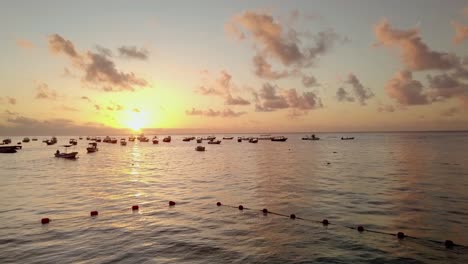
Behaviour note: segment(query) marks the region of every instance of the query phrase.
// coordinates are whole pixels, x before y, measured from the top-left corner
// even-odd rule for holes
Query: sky
[[[151,132],[199,133],[381,131],[468,130],[468,5],[466,1],[397,0],[393,1],[352,0],[310,1],[35,1],[20,1],[0,2],[0,121],[0,135],[62,135]]]

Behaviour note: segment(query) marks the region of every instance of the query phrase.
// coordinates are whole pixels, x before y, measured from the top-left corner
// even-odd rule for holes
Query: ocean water
[[[57,145],[47,147],[40,136],[38,142],[23,143],[23,149],[16,154],[0,154],[0,263],[468,263],[468,250],[463,245],[448,249],[438,241],[452,240],[457,244],[468,245],[468,132],[394,133],[317,134],[321,141],[301,141],[302,134],[286,134],[287,142],[260,141],[256,144],[225,140],[219,145],[206,145],[206,152],[195,152],[196,142],[182,142],[183,135],[173,135],[172,143],[129,142],[127,146],[99,143],[99,152],[86,154],[87,140],[80,140],[75,148],[80,153],[78,160],[65,160],[52,157],[58,145],[67,143],[70,137],[60,137]],[[359,224],[370,230],[393,234],[399,231],[416,238],[398,239],[393,235],[354,230]],[[51,219],[50,224],[42,225],[39,220],[45,216]],[[264,209],[284,215],[264,214],[258,210]],[[333,225],[324,226],[318,222],[327,218]],[[356,140],[342,141],[340,136],[354,136]],[[92,210],[100,211],[98,217],[89,217]],[[139,205],[141,210],[131,211],[131,205]],[[176,201],[176,206],[168,206],[169,200]],[[242,211],[237,209],[238,204],[247,207]],[[289,219],[291,213],[302,219]],[[13,137],[13,143],[22,140]],[[215,206],[218,201],[224,206]]]

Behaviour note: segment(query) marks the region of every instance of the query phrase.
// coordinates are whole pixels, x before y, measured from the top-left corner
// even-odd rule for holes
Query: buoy
[[[328,226],[329,222],[327,219],[323,219],[325,220],[322,220],[322,224],[326,226],[327,224]]]
[[[295,214],[291,214],[290,217],[291,219],[295,219],[296,217],[296,215]]]
[[[261,211],[265,214],[268,214],[268,210],[265,208]]]
[[[363,232],[364,231],[364,227],[362,226],[358,226],[357,229],[359,232]]]
[[[397,234],[397,238],[400,239],[406,238],[405,237],[406,235],[402,232],[398,232]]]
[[[42,218],[41,221],[42,224],[48,224],[50,221],[50,219],[48,218]]]
[[[90,214],[90,216],[97,216],[98,215],[98,211],[91,211]]]
[[[132,210],[136,211],[134,210],[139,210],[139,206],[137,205],[133,205],[132,208]]]
[[[221,202],[217,202],[216,204],[217,206],[221,206],[222,205]]]
[[[445,243],[444,242],[446,248],[453,248],[454,244],[455,243],[451,240],[446,240]]]
[[[239,210],[243,210],[245,208],[241,205],[239,205],[238,208]]]
[[[177,204],[173,201],[169,201],[169,206],[174,206]]]

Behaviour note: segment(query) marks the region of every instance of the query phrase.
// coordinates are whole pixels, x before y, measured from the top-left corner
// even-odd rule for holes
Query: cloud
[[[289,105],[285,97],[278,95],[276,89],[277,91],[277,86],[274,86],[268,83],[265,83],[262,87],[259,92],[255,97],[256,97],[258,101],[256,105],[256,110],[259,111],[264,112],[273,111],[277,109],[284,109],[289,107]]]
[[[391,105],[389,105],[379,104],[378,108],[378,112],[395,112],[395,107]]]
[[[95,104],[94,107],[97,111],[101,110],[101,106],[97,104]]]
[[[203,94],[201,95],[214,96],[218,96],[224,99],[224,103],[227,105],[249,105],[250,103],[249,101],[239,96],[234,96],[233,93],[234,90],[237,90],[237,88],[232,82],[232,77],[229,73],[225,71],[221,71],[219,77],[213,83],[208,86],[201,86],[196,89],[196,92]]]
[[[446,73],[444,73],[437,75],[433,76],[429,75],[427,76],[428,80],[429,88],[431,89],[430,94],[434,101],[436,101],[450,98],[457,97],[463,101],[468,98],[468,83],[464,83],[450,75]]]
[[[17,99],[13,97],[10,97],[6,96],[8,97],[0,97],[0,103],[4,103],[5,102],[7,104],[16,105],[17,101]]]
[[[137,59],[143,60],[147,60],[148,59],[149,51],[143,48],[139,50],[138,50],[136,46],[123,46],[117,49],[122,57]]]
[[[378,41],[376,44],[377,46],[382,45],[388,47],[394,47],[400,50],[401,59],[408,69],[413,71],[430,70],[446,70],[459,66],[459,59],[453,54],[442,52],[432,51],[421,39],[418,29],[401,30],[393,28],[387,20],[383,20],[375,26],[374,29],[375,34]]]
[[[136,112],[137,113],[141,112],[138,108],[134,108],[133,107],[132,112]]]
[[[7,109],[5,110],[5,114],[9,116],[14,116],[19,114],[16,112],[11,111]]]
[[[413,79],[411,71],[403,70],[398,72],[392,79],[388,81],[385,87],[385,90],[389,97],[396,99],[401,105],[421,105],[430,103],[428,95],[424,93],[423,89],[423,85],[418,81]]]
[[[451,23],[455,31],[455,35],[453,38],[453,43],[455,44],[459,44],[465,40],[466,39],[468,39],[468,26],[461,25],[461,24],[455,21]]]
[[[237,37],[244,39],[250,36],[253,40],[261,49],[261,53],[272,58],[276,59],[285,65],[311,65],[318,56],[327,52],[337,38],[337,34],[332,31],[325,31],[321,32],[316,36],[314,45],[306,47],[300,47],[301,42],[296,38],[297,32],[291,28],[287,30],[280,24],[269,14],[253,12],[254,11],[245,11],[244,13],[234,16],[229,23],[229,28],[231,28],[231,32],[236,32]]]
[[[298,110],[304,110],[306,111],[323,107],[321,100],[315,93],[311,92],[305,92],[300,95],[296,89],[292,89],[284,90],[280,93],[277,91],[278,87],[270,84],[266,82],[262,87],[259,92],[253,92],[254,96],[256,100],[256,111],[263,112],[267,112],[274,111],[279,109],[283,109],[290,108]]]
[[[102,85],[102,89],[109,92],[114,91],[134,91],[137,87],[142,88],[146,87],[148,84],[147,80],[137,77],[133,72],[125,73],[117,70],[114,62],[110,58],[109,54],[101,50],[97,53],[90,51],[80,54],[76,49],[73,43],[69,40],[64,39],[63,37],[57,34],[53,34],[48,37],[48,42],[50,51],[55,54],[63,54],[70,58],[74,67],[83,72],[82,83],[94,85]]]
[[[275,80],[286,77],[290,74],[286,71],[278,72],[273,71],[272,68],[271,64],[268,63],[262,55],[258,54],[253,57],[253,62],[255,70],[255,73],[258,77],[271,80]]]
[[[303,76],[302,74],[302,83],[304,86],[304,87],[308,88],[312,87],[319,86],[319,84],[314,76],[310,75],[308,75],[304,74]]]
[[[30,135],[32,130],[37,135],[71,135],[82,134],[80,135],[95,134],[97,135],[102,134],[125,134],[129,132],[125,129],[116,129],[100,124],[95,123],[77,124],[74,121],[66,119],[58,119],[48,118],[45,120],[40,120],[15,114],[7,118],[5,124],[0,124],[0,134],[5,135]]]
[[[354,102],[355,100],[343,87],[339,87],[336,93],[336,97],[339,102]]]
[[[50,89],[46,83],[38,83],[37,87],[36,88],[36,94],[35,98],[38,99],[56,100],[58,96],[56,91],[54,89]]]
[[[352,87],[355,95],[361,105],[366,105],[366,100],[368,100],[374,97],[374,93],[368,88],[364,87],[359,80],[353,73],[349,74],[346,83],[350,84]]]
[[[193,108],[191,110],[187,110],[185,111],[186,115],[194,116],[198,116],[217,117],[224,117],[229,118],[234,117],[238,117],[242,115],[246,114],[246,112],[236,112],[229,108],[227,108],[222,111],[216,111],[211,108],[205,111]]]
[[[238,97],[233,97],[230,95],[229,94],[226,98],[225,103],[227,105],[250,105],[250,102],[247,100],[241,97],[237,96]]]
[[[79,110],[79,109],[72,107],[64,105],[62,105],[59,109],[63,111],[74,112],[78,112]]]
[[[87,101],[88,102],[92,102],[92,101],[89,97],[85,96],[81,96],[80,99],[83,100]]]
[[[26,39],[17,39],[16,42],[17,46],[24,49],[31,49],[35,47],[35,45],[30,41]]]
[[[290,25],[285,26],[276,21],[274,17],[269,14],[251,11],[246,11],[232,17],[225,27],[228,34],[233,36],[242,41],[249,39],[253,42],[256,53],[252,60],[255,68],[255,73],[258,77],[270,80],[274,80],[291,76],[291,73],[299,71],[300,69],[310,67],[318,61],[319,57],[329,52],[334,45],[341,38],[332,29],[322,31],[315,35],[308,34],[299,32]],[[273,71],[270,60],[274,60],[289,70]],[[295,21],[298,17],[298,13],[293,13],[292,16]]]
[[[450,117],[455,115],[459,113],[460,111],[460,109],[456,107],[452,107],[448,109],[443,111],[441,114],[443,116],[445,116]]]

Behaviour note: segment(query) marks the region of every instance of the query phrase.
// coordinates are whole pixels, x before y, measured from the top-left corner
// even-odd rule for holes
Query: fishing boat
[[[32,138],[32,141],[38,141],[38,139],[36,138]]]
[[[154,144],[158,144],[159,142],[158,138],[156,137],[158,136],[154,136],[152,140],[153,145]]]
[[[189,142],[193,139],[190,137],[184,137],[182,141],[187,142]]]
[[[11,139],[8,138],[3,140],[3,144],[10,144],[11,143]]]
[[[65,148],[65,152],[60,152],[58,149],[55,153],[55,157],[57,158],[72,159],[76,159],[78,154],[78,152],[67,152],[67,149],[70,147],[72,147],[72,145],[62,145],[64,146],[61,146]]]
[[[83,140],[83,137],[79,137],[79,140]]]
[[[276,136],[278,137],[273,137],[272,136],[271,141],[284,142],[288,139],[289,138],[287,138],[283,136]]]
[[[223,140],[231,140],[235,137],[223,137]]]
[[[112,139],[108,136],[106,136],[103,140],[102,142],[106,143],[110,143]]]
[[[135,141],[136,137],[132,135],[132,137],[131,135],[128,139],[128,141],[133,142]]]
[[[214,141],[216,140],[211,140],[207,143],[210,144],[219,144],[222,142],[219,140]]]
[[[271,140],[273,137],[270,135],[262,135],[257,139],[260,140]]]
[[[21,149],[21,146],[0,146],[0,153],[16,153],[18,149]]]
[[[120,141],[120,145],[122,146],[126,146],[127,144],[127,142],[125,138],[121,138]]]
[[[69,142],[70,145],[77,145],[77,143],[78,143],[76,139],[70,139]]]
[[[115,138],[112,138],[110,142],[110,143],[115,144],[119,141]]]
[[[171,141],[171,136],[168,136],[164,138],[163,141],[163,142],[170,143]]]
[[[197,151],[205,151],[205,147],[203,146],[198,146],[194,149]]]
[[[352,137],[341,137],[341,140],[353,140],[356,138]]]
[[[31,140],[27,137],[23,138],[22,142],[27,143],[31,142],[29,141]]]
[[[249,143],[258,143],[258,138],[253,138],[253,137],[249,139]]]
[[[57,141],[58,141],[56,137],[52,137],[50,140],[46,140],[46,144],[49,145],[53,145],[57,143]]]
[[[95,141],[98,142],[102,142],[102,139],[99,137],[97,137]]]
[[[197,138],[196,141],[198,143],[202,143],[202,138]]]
[[[140,138],[139,141],[142,142],[149,142],[149,138],[148,138],[144,136]]]
[[[238,137],[237,140],[238,142],[242,142],[242,137]]]
[[[315,134],[312,134],[310,137],[308,136],[303,137],[302,140],[320,140],[320,138],[316,137]]]
[[[93,153],[97,151],[98,151],[97,144],[96,142],[93,142],[89,143],[89,144],[87,148],[87,152],[89,153]]]

